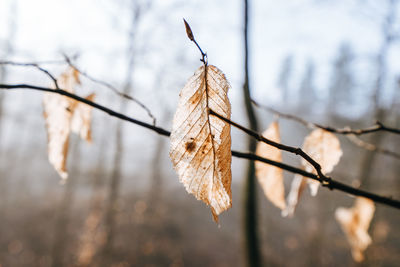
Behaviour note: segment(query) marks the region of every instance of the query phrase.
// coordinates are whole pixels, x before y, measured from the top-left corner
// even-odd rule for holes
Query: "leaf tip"
[[[65,185],[68,178],[68,173],[65,171],[58,171],[59,176],[60,174],[61,180],[59,181],[60,185]]]
[[[319,187],[319,182],[312,181],[312,183],[309,183],[309,187],[311,196],[315,197],[317,195]]]
[[[211,210],[214,222],[216,223],[218,228],[221,228],[221,225],[219,219],[219,213],[217,213],[217,212],[211,205]]]

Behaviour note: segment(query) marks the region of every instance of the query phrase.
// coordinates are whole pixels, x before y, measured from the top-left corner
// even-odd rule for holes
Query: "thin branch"
[[[37,69],[47,75],[53,82],[56,89],[60,89],[58,85],[57,79],[47,70],[41,67],[40,67],[38,63],[23,63],[8,61],[0,61],[0,65],[20,66],[27,67],[33,67]],[[53,63],[56,62],[55,60]]]
[[[106,107],[93,102],[74,94],[73,94],[61,89],[53,89],[45,87],[35,86],[30,85],[26,84],[16,84],[14,85],[0,84],[0,88],[7,89],[30,89],[48,92],[53,93],[57,93],[69,97],[78,101],[89,105],[104,112],[105,112],[111,116],[119,118],[152,130],[160,134],[165,135],[169,135],[170,133],[163,129],[155,126],[129,117],[125,115],[112,110]]]
[[[202,57],[201,61],[205,64],[203,65],[207,65],[207,54],[203,52],[203,51],[197,42],[194,37],[194,35],[191,29],[189,24],[188,23],[185,19],[183,19],[187,35],[190,40],[195,43],[195,44],[199,50],[202,56]]]
[[[381,122],[377,121],[375,125],[362,129],[351,129],[347,127],[341,129],[328,126],[324,126],[320,124],[309,122],[303,119],[293,115],[280,112],[270,107],[265,106],[260,104],[254,100],[251,100],[253,104],[258,107],[278,115],[278,116],[287,118],[298,122],[304,125],[309,128],[319,128],[333,133],[347,135],[360,135],[372,133],[380,131],[386,131],[395,134],[400,134],[400,129],[398,129],[386,126]]]
[[[72,63],[71,59],[68,56],[64,55],[66,63],[71,67],[77,70],[80,74],[88,79],[93,82],[101,85],[109,89],[118,95],[135,103],[145,110],[150,118],[152,119],[154,127],[156,124],[156,119],[148,107],[138,100],[134,98],[128,94],[125,93],[120,91],[110,84],[104,81],[95,78],[91,76],[86,72],[77,67],[76,65]]]
[[[22,63],[13,61],[7,60],[6,61],[0,60],[0,65],[13,65],[17,66],[32,65],[36,64],[37,65],[61,65],[66,64],[65,60],[63,59],[61,60],[46,60],[30,62],[26,62]],[[75,55],[71,57],[75,59],[78,56],[76,55]]]
[[[333,133],[346,135],[349,140],[356,145],[370,151],[374,151],[383,154],[399,159],[400,159],[400,154],[396,152],[376,146],[372,144],[362,140],[356,136],[354,132],[358,132],[358,136],[364,133],[370,133],[374,131],[376,132],[376,126],[370,127],[366,129],[352,130],[347,127],[342,129],[336,129],[332,127],[323,126],[319,124],[311,122],[305,120],[300,117],[290,114],[281,112],[277,110],[267,106],[260,104],[254,100],[251,100],[254,105],[262,109],[275,114],[279,116],[299,123],[310,129],[314,129],[319,128]],[[377,121],[377,123],[382,130],[394,133],[396,133],[400,130],[385,126]]]
[[[104,112],[112,116],[135,124],[151,130],[163,136],[170,136],[170,131],[164,129],[135,119],[119,113],[101,105],[78,96],[61,89],[54,89],[24,84],[17,84],[13,85],[7,84],[0,84],[0,89],[6,89],[10,90],[17,89],[29,89],[59,94],[73,99],[86,104]],[[353,195],[366,197],[378,203],[384,204],[395,208],[400,209],[400,201],[393,199],[390,197],[385,197],[349,186],[329,178],[321,185],[331,190],[335,189]],[[298,173],[306,177],[320,181],[320,177],[316,175],[280,162],[273,161],[253,154],[240,152],[232,150],[232,156],[240,158],[245,158],[251,160],[257,160],[280,168],[294,173]]]
[[[73,68],[77,71],[83,76],[93,82],[101,85],[109,89],[121,97],[125,98],[135,103],[145,110],[149,117],[152,119],[153,125],[156,125],[156,120],[155,116],[151,113],[150,109],[138,100],[127,94],[120,91],[110,84],[101,80],[94,78],[87,73],[78,68],[75,64],[72,63],[72,59],[76,58],[76,56],[70,57],[64,55],[65,60],[59,61],[61,60],[45,61],[24,63],[9,61],[0,61],[0,65],[20,66],[25,67],[34,67],[40,71],[44,73],[52,80],[54,84],[56,89],[60,89],[58,85],[57,80],[49,71],[39,66],[41,65],[50,64],[67,64]]]
[[[378,203],[384,204],[396,208],[400,208],[400,201],[396,200],[391,197],[385,197],[374,194],[367,191],[352,187],[340,182],[331,179],[326,183],[322,184],[323,187],[327,187],[331,190],[336,190],[340,191],[345,192],[352,195],[357,196],[368,198]],[[232,150],[232,156],[240,158],[244,158],[250,160],[256,160],[264,163],[269,164],[290,172],[299,174],[305,177],[315,180],[319,181],[319,177],[312,173],[307,172],[303,170],[283,163],[260,157],[254,154],[249,153],[245,153]]]
[[[290,152],[300,156],[309,163],[313,166],[317,173],[319,178],[319,181],[323,184],[327,182],[331,179],[323,174],[321,166],[300,148],[293,147],[289,146],[279,143],[275,142],[264,137],[260,134],[252,130],[246,128],[224,117],[210,109],[209,110],[209,114],[213,115],[224,121],[241,130],[250,136],[251,136],[257,140],[260,141],[284,151]]]
[[[346,136],[350,141],[358,146],[370,151],[374,151],[380,153],[393,157],[397,159],[400,159],[400,154],[393,151],[382,148],[370,143],[365,141],[354,135],[346,135]]]

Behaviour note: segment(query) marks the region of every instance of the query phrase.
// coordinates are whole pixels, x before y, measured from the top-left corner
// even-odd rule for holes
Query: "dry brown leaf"
[[[70,67],[63,73],[60,76],[57,80],[60,88],[61,89],[65,90],[71,93],[73,93],[74,89],[73,88],[81,83],[80,81],[79,72],[78,70],[72,67]]]
[[[44,107],[44,115],[46,122],[46,126],[48,138],[48,155],[49,161],[54,167],[63,180],[67,178],[66,164],[66,160],[68,149],[68,142],[70,130],[70,120],[72,115],[69,109],[71,102],[63,96],[53,95],[49,93],[45,93],[43,101]]]
[[[311,132],[305,139],[303,144],[303,148],[304,152],[308,154],[311,158],[320,164],[322,173],[326,174],[332,171],[339,161],[342,155],[342,151],[340,145],[339,139],[333,134],[329,132],[322,129],[316,129]],[[310,185],[311,195],[315,196],[317,194],[320,182],[311,179],[307,179],[307,183]],[[309,163],[302,158],[302,164],[306,171],[316,173],[314,167]]]
[[[185,187],[187,191],[210,206],[215,221],[218,221],[218,214],[231,207],[231,148],[230,125],[214,116],[208,114],[208,108],[229,119],[231,112],[230,104],[227,96],[227,92],[230,86],[223,73],[217,67],[209,65],[200,67],[188,81],[181,91],[177,110],[174,117],[171,135],[170,157],[181,182]]]
[[[255,162],[256,174],[257,178],[267,198],[276,206],[282,210],[286,209],[285,194],[284,189],[283,174],[283,170],[280,168],[266,164],[262,162],[257,161]],[[280,150],[276,148],[262,142],[258,142],[256,151],[256,155],[276,161],[282,162],[282,155]],[[272,123],[262,135],[266,138],[276,142],[280,143],[279,123],[276,121]]]
[[[371,221],[373,217],[375,210],[375,206],[373,201],[367,198],[357,197],[354,206],[351,208],[345,208],[341,207],[336,210],[335,215],[336,220],[339,222],[350,244],[353,259],[357,262],[361,262],[364,258],[363,253],[367,247],[371,244],[372,240],[368,233],[368,229]]]
[[[302,175],[296,174],[295,174],[294,178],[293,178],[290,191],[287,198],[287,204],[286,208],[282,211],[281,215],[285,217],[287,216],[292,217],[294,214],[295,209],[298,203],[300,197],[303,192],[306,185],[306,180]]]
[[[91,132],[91,121],[92,115],[91,110],[92,112],[93,107],[81,102],[76,101],[73,110],[73,114],[71,122],[71,131],[79,135],[82,139],[87,141],[87,142],[91,143],[92,139]],[[93,101],[95,97],[95,93],[93,93],[86,97],[86,100]]]
[[[62,179],[66,179],[68,176],[66,169],[66,161],[68,150],[68,144],[70,129],[71,131],[70,123],[72,116],[74,104],[73,100],[62,95],[51,93],[45,93],[43,100],[44,114],[48,138],[48,155],[49,161],[54,167],[61,177]],[[60,88],[73,94],[75,85],[79,84],[80,82],[78,74],[76,70],[71,68],[60,76],[58,80],[58,84]]]

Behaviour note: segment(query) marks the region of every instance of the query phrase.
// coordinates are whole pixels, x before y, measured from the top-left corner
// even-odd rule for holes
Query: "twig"
[[[156,125],[156,119],[148,107],[138,100],[134,98],[128,94],[125,93],[120,91],[110,84],[104,81],[95,78],[91,76],[86,72],[77,67],[76,65],[72,63],[71,59],[68,56],[64,55],[66,61],[68,65],[77,70],[80,74],[88,79],[93,82],[101,85],[109,89],[118,95],[135,103],[145,110],[150,118],[152,119],[153,123],[153,125]]]
[[[260,141],[284,151],[290,152],[300,156],[309,163],[313,166],[317,173],[319,178],[319,181],[324,184],[324,183],[329,182],[331,178],[326,176],[322,173],[321,166],[300,148],[296,148],[279,143],[275,142],[264,137],[260,134],[244,127],[224,117],[210,109],[209,112],[210,114],[215,116],[224,121],[241,130],[247,134],[251,136],[257,140]]]
[[[161,135],[169,137],[170,135],[170,131],[164,129],[132,118],[112,110],[106,107],[73,94],[61,89],[54,89],[26,84],[16,84],[12,85],[8,84],[0,84],[0,89],[6,89],[10,90],[17,89],[29,89],[53,93],[60,94],[86,104],[104,112],[112,116],[135,124],[151,130]],[[353,195],[366,197],[378,203],[384,204],[395,208],[400,209],[400,201],[393,199],[390,197],[385,197],[349,186],[333,180],[331,177],[323,185],[331,190],[335,189]],[[290,172],[298,173],[306,177],[320,181],[320,177],[319,176],[285,164],[257,156],[253,154],[240,152],[232,150],[232,156],[240,158],[245,158],[251,160],[257,160],[281,168]]]
[[[206,66],[207,64],[207,54],[203,52],[203,51],[195,39],[192,31],[188,23],[184,18],[183,20],[184,22],[187,35],[190,40],[195,43],[195,44],[199,50],[202,56],[201,62],[202,61]]]
[[[23,63],[8,61],[0,61],[0,65],[4,65],[19,66],[29,67],[33,67],[37,69],[45,74],[52,80],[54,84],[56,89],[60,89],[56,78],[47,70],[41,67],[40,67],[38,63]],[[55,62],[57,61],[53,61],[53,63]]]
[[[45,87],[35,86],[24,84],[9,85],[5,84],[0,84],[0,88],[7,89],[30,89],[60,94],[71,98],[81,102],[89,105],[95,108],[107,113],[112,116],[122,119],[141,126],[152,130],[160,134],[169,135],[169,132],[163,129],[147,123],[134,119],[105,107],[94,102],[88,100],[77,95],[73,94],[61,89],[53,89]]]
[[[370,199],[378,203],[384,204],[396,208],[400,208],[400,201],[394,199],[390,197],[385,197],[374,194],[367,191],[352,187],[340,182],[330,179],[330,181],[321,186],[326,187],[332,190],[338,190],[356,196],[365,197]],[[240,158],[244,158],[250,160],[256,160],[264,163],[269,164],[290,172],[299,174],[305,177],[315,180],[319,181],[319,177],[313,173],[307,172],[303,170],[283,163],[260,157],[254,154],[249,153],[245,153],[232,150],[232,156]]]
[[[35,67],[40,71],[44,73],[52,80],[54,84],[56,89],[60,89],[58,85],[57,80],[49,71],[39,66],[41,65],[50,64],[67,64],[73,68],[77,71],[83,76],[93,82],[101,85],[111,90],[118,95],[131,101],[135,103],[145,110],[149,117],[152,119],[153,125],[156,125],[156,120],[155,116],[151,113],[150,109],[138,100],[129,95],[119,91],[115,87],[108,83],[92,77],[88,74],[80,69],[74,64],[72,62],[71,58],[65,55],[64,56],[65,60],[61,61],[56,60],[24,63],[9,61],[0,61],[0,65],[22,66],[29,67]]]
[[[61,60],[46,60],[30,62],[22,62],[24,63],[7,60],[5,61],[0,60],[0,65],[13,65],[18,66],[18,65],[22,66],[27,65],[35,65],[33,64],[40,65],[61,65],[66,64],[65,60],[63,59]],[[75,55],[71,58],[75,58],[77,56]]]
[[[265,106],[260,104],[254,100],[251,100],[253,104],[260,108],[261,108],[278,115],[298,122],[304,125],[309,128],[319,128],[333,133],[347,135],[360,135],[367,134],[380,131],[385,131],[390,132],[396,134],[400,134],[400,129],[398,129],[386,126],[381,122],[377,121],[375,125],[362,129],[351,129],[347,127],[341,129],[335,128],[328,126],[324,126],[320,124],[309,122],[303,119],[296,116],[280,112],[270,107]]]
[[[323,126],[319,124],[307,121],[297,116],[290,114],[284,113],[270,107],[260,104],[254,100],[251,100],[254,105],[260,108],[275,114],[281,117],[298,122],[299,123],[310,129],[314,129],[319,128],[333,133],[345,135],[351,141],[356,145],[370,151],[374,151],[383,154],[399,159],[400,159],[400,154],[393,151],[376,146],[360,139],[355,135],[360,135],[380,131],[386,131],[396,133],[400,130],[385,126],[381,123],[377,122],[378,126],[374,126],[364,129],[352,130],[348,127],[341,129],[336,129],[332,127],[327,126]]]
[[[400,159],[400,154],[393,151],[389,150],[379,147],[375,146],[375,145],[365,141],[354,135],[346,135],[346,136],[350,141],[358,146],[370,151],[374,151],[380,153],[393,157],[397,159]]]

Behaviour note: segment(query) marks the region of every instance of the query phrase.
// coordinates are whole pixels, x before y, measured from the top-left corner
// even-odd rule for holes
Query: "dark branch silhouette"
[[[256,139],[256,140],[260,141],[284,151],[290,152],[299,155],[313,166],[317,173],[321,183],[325,183],[325,182],[330,180],[330,178],[326,176],[322,173],[321,166],[300,148],[293,147],[289,146],[279,143],[275,142],[264,137],[259,133],[252,130],[246,128],[220,115],[212,110],[209,110],[209,113],[228,123],[237,128]]]
[[[86,104],[98,110],[100,110],[112,116],[135,124],[153,131],[161,135],[169,137],[170,135],[170,131],[164,129],[135,119],[122,114],[96,103],[61,89],[55,89],[25,84],[0,84],[0,89],[14,90],[19,89],[29,89],[59,94],[73,99]],[[376,202],[396,208],[400,210],[400,201],[387,197],[382,196],[352,187],[336,181],[329,177],[324,176],[322,186],[329,188],[331,190],[338,190],[356,196],[360,196],[368,198]],[[254,155],[254,154],[241,152],[232,150],[232,156],[240,158],[244,158],[250,160],[257,160],[280,168],[290,172],[297,173],[309,178],[321,181],[320,176],[302,170],[286,164],[274,161]],[[286,146],[278,143],[274,143],[283,148],[286,147],[295,152],[300,152],[295,148]],[[248,133],[251,133],[252,131],[244,127],[237,124],[235,125],[228,120],[232,125],[236,127],[239,126]],[[273,142],[261,137],[261,141],[263,140],[271,143]],[[254,138],[261,136],[256,132]],[[215,112],[210,111],[211,114],[218,116]],[[226,118],[221,117],[221,119],[227,120]]]
[[[145,110],[148,115],[152,120],[154,125],[156,125],[156,118],[151,112],[149,108],[141,102],[135,98],[128,94],[120,91],[110,84],[106,82],[100,80],[93,77],[86,72],[77,67],[78,66],[71,61],[76,57],[69,57],[66,55],[64,55],[64,60],[43,61],[37,62],[33,62],[25,63],[10,61],[0,61],[0,65],[5,65],[27,67],[33,67],[46,74],[53,82],[56,89],[60,89],[58,85],[57,80],[49,71],[39,65],[52,64],[66,64],[75,69],[80,74],[89,80],[95,83],[103,86],[109,89],[121,97],[131,101],[135,103]]]
[[[90,75],[86,72],[77,67],[77,65],[73,63],[71,59],[67,56],[65,54],[65,59],[68,65],[78,71],[80,74],[88,79],[93,82],[103,86],[109,89],[121,97],[122,97],[135,103],[138,105],[147,112],[148,116],[152,119],[153,123],[153,125],[156,125],[156,119],[148,107],[138,100],[130,95],[117,89],[109,83],[103,81],[95,78]]]

